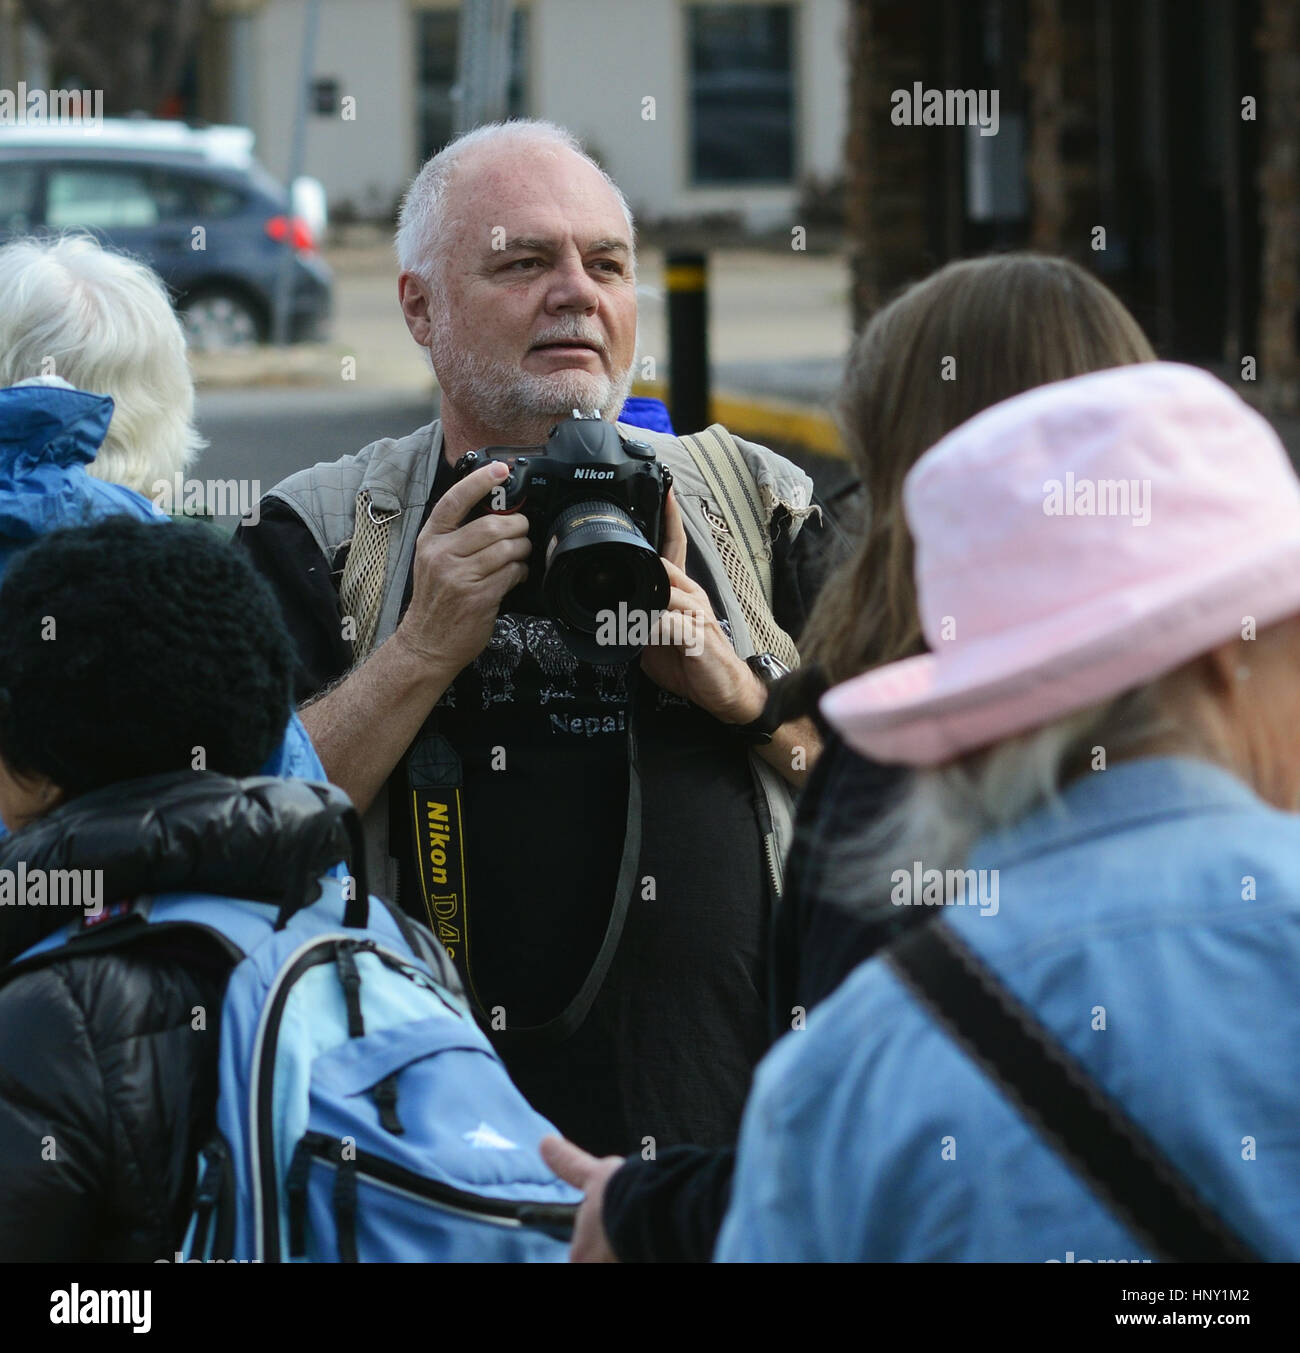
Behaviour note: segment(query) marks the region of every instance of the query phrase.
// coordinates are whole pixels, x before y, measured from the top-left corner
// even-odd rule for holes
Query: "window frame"
[[[789,190],[798,187],[802,174],[804,113],[800,96],[803,5],[799,0],[685,0],[679,8],[684,79],[684,147],[683,182],[686,189],[695,192]],[[696,129],[697,125],[692,11],[725,8],[744,9],[784,9],[789,14],[789,38],[787,50],[790,93],[789,131],[790,137],[790,164],[788,177],[738,178],[704,178],[696,173]]]

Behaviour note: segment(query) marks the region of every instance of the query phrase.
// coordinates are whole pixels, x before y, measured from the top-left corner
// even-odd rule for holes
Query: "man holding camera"
[[[472,131],[426,164],[405,198],[398,234],[400,305],[414,341],[428,351],[441,388],[440,419],[413,434],[293,475],[263,498],[258,525],[243,524],[238,536],[276,588],[299,651],[302,716],[328,772],[365,814],[373,877],[441,938],[465,976],[468,993],[522,1091],[571,1138],[595,1153],[641,1153],[684,1140],[709,1145],[733,1141],[753,1065],[767,1042],[762,973],[790,795],[819,750],[811,723],[765,723],[767,681],[781,666],[747,633],[716,546],[720,526],[680,441],[623,425],[597,436],[617,483],[582,484],[582,493],[636,513],[621,483],[635,471],[660,485],[638,549],[658,548],[656,595],[664,613],[644,650],[589,652],[545,604],[512,608],[553,562],[544,518],[583,462],[582,428],[551,431],[576,415],[615,421],[630,387],[636,335],[635,261],[631,219],[621,193],[566,133],[548,123],[519,122]],[[768,516],[772,611],[781,630],[797,633],[823,570],[826,533],[803,472],[762,448],[738,442]],[[617,595],[619,568],[598,570],[579,547],[568,575],[588,603]],[[553,456],[520,502],[524,461]],[[486,1121],[474,1146],[506,1148]],[[488,447],[521,449],[494,460]]]

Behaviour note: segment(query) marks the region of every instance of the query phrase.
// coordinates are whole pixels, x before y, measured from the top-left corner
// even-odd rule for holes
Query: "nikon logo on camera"
[[[614,469],[580,468],[573,470],[573,478],[579,480],[606,480],[614,478]]]

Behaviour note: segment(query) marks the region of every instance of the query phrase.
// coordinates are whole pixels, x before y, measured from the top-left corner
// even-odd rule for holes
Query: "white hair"
[[[22,238],[0,248],[0,388],[34,376],[55,374],[82,390],[113,397],[115,407],[109,430],[89,472],[102,480],[123,484],[149,497],[155,482],[185,471],[205,444],[194,425],[194,389],[182,330],[161,279],[143,263],[105,249],[90,235],[65,235],[47,238]]]
[[[519,119],[481,125],[453,140],[425,163],[403,196],[394,243],[401,271],[415,273],[430,287],[436,284],[455,224],[446,217],[446,191],[465,152],[484,146],[500,147],[535,146],[554,153],[558,149],[574,152],[597,172],[615,196],[627,225],[630,246],[634,247],[633,215],[623,194],[611,177],[585,152],[574,134],[557,124],[539,119]]]

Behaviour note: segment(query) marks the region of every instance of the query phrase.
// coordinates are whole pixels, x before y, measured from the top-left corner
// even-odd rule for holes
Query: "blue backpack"
[[[526,1103],[464,1002],[453,969],[433,937],[360,887],[338,873],[319,879],[320,898],[300,907],[172,893],[117,904],[49,936],[17,960],[24,968],[75,951],[113,947],[143,935],[160,942],[168,930],[208,932],[234,962],[222,1005],[217,1133],[203,1154],[183,1258],[254,1261],[564,1261],[580,1193],[555,1177],[539,1157],[539,1140],[556,1129]]]

